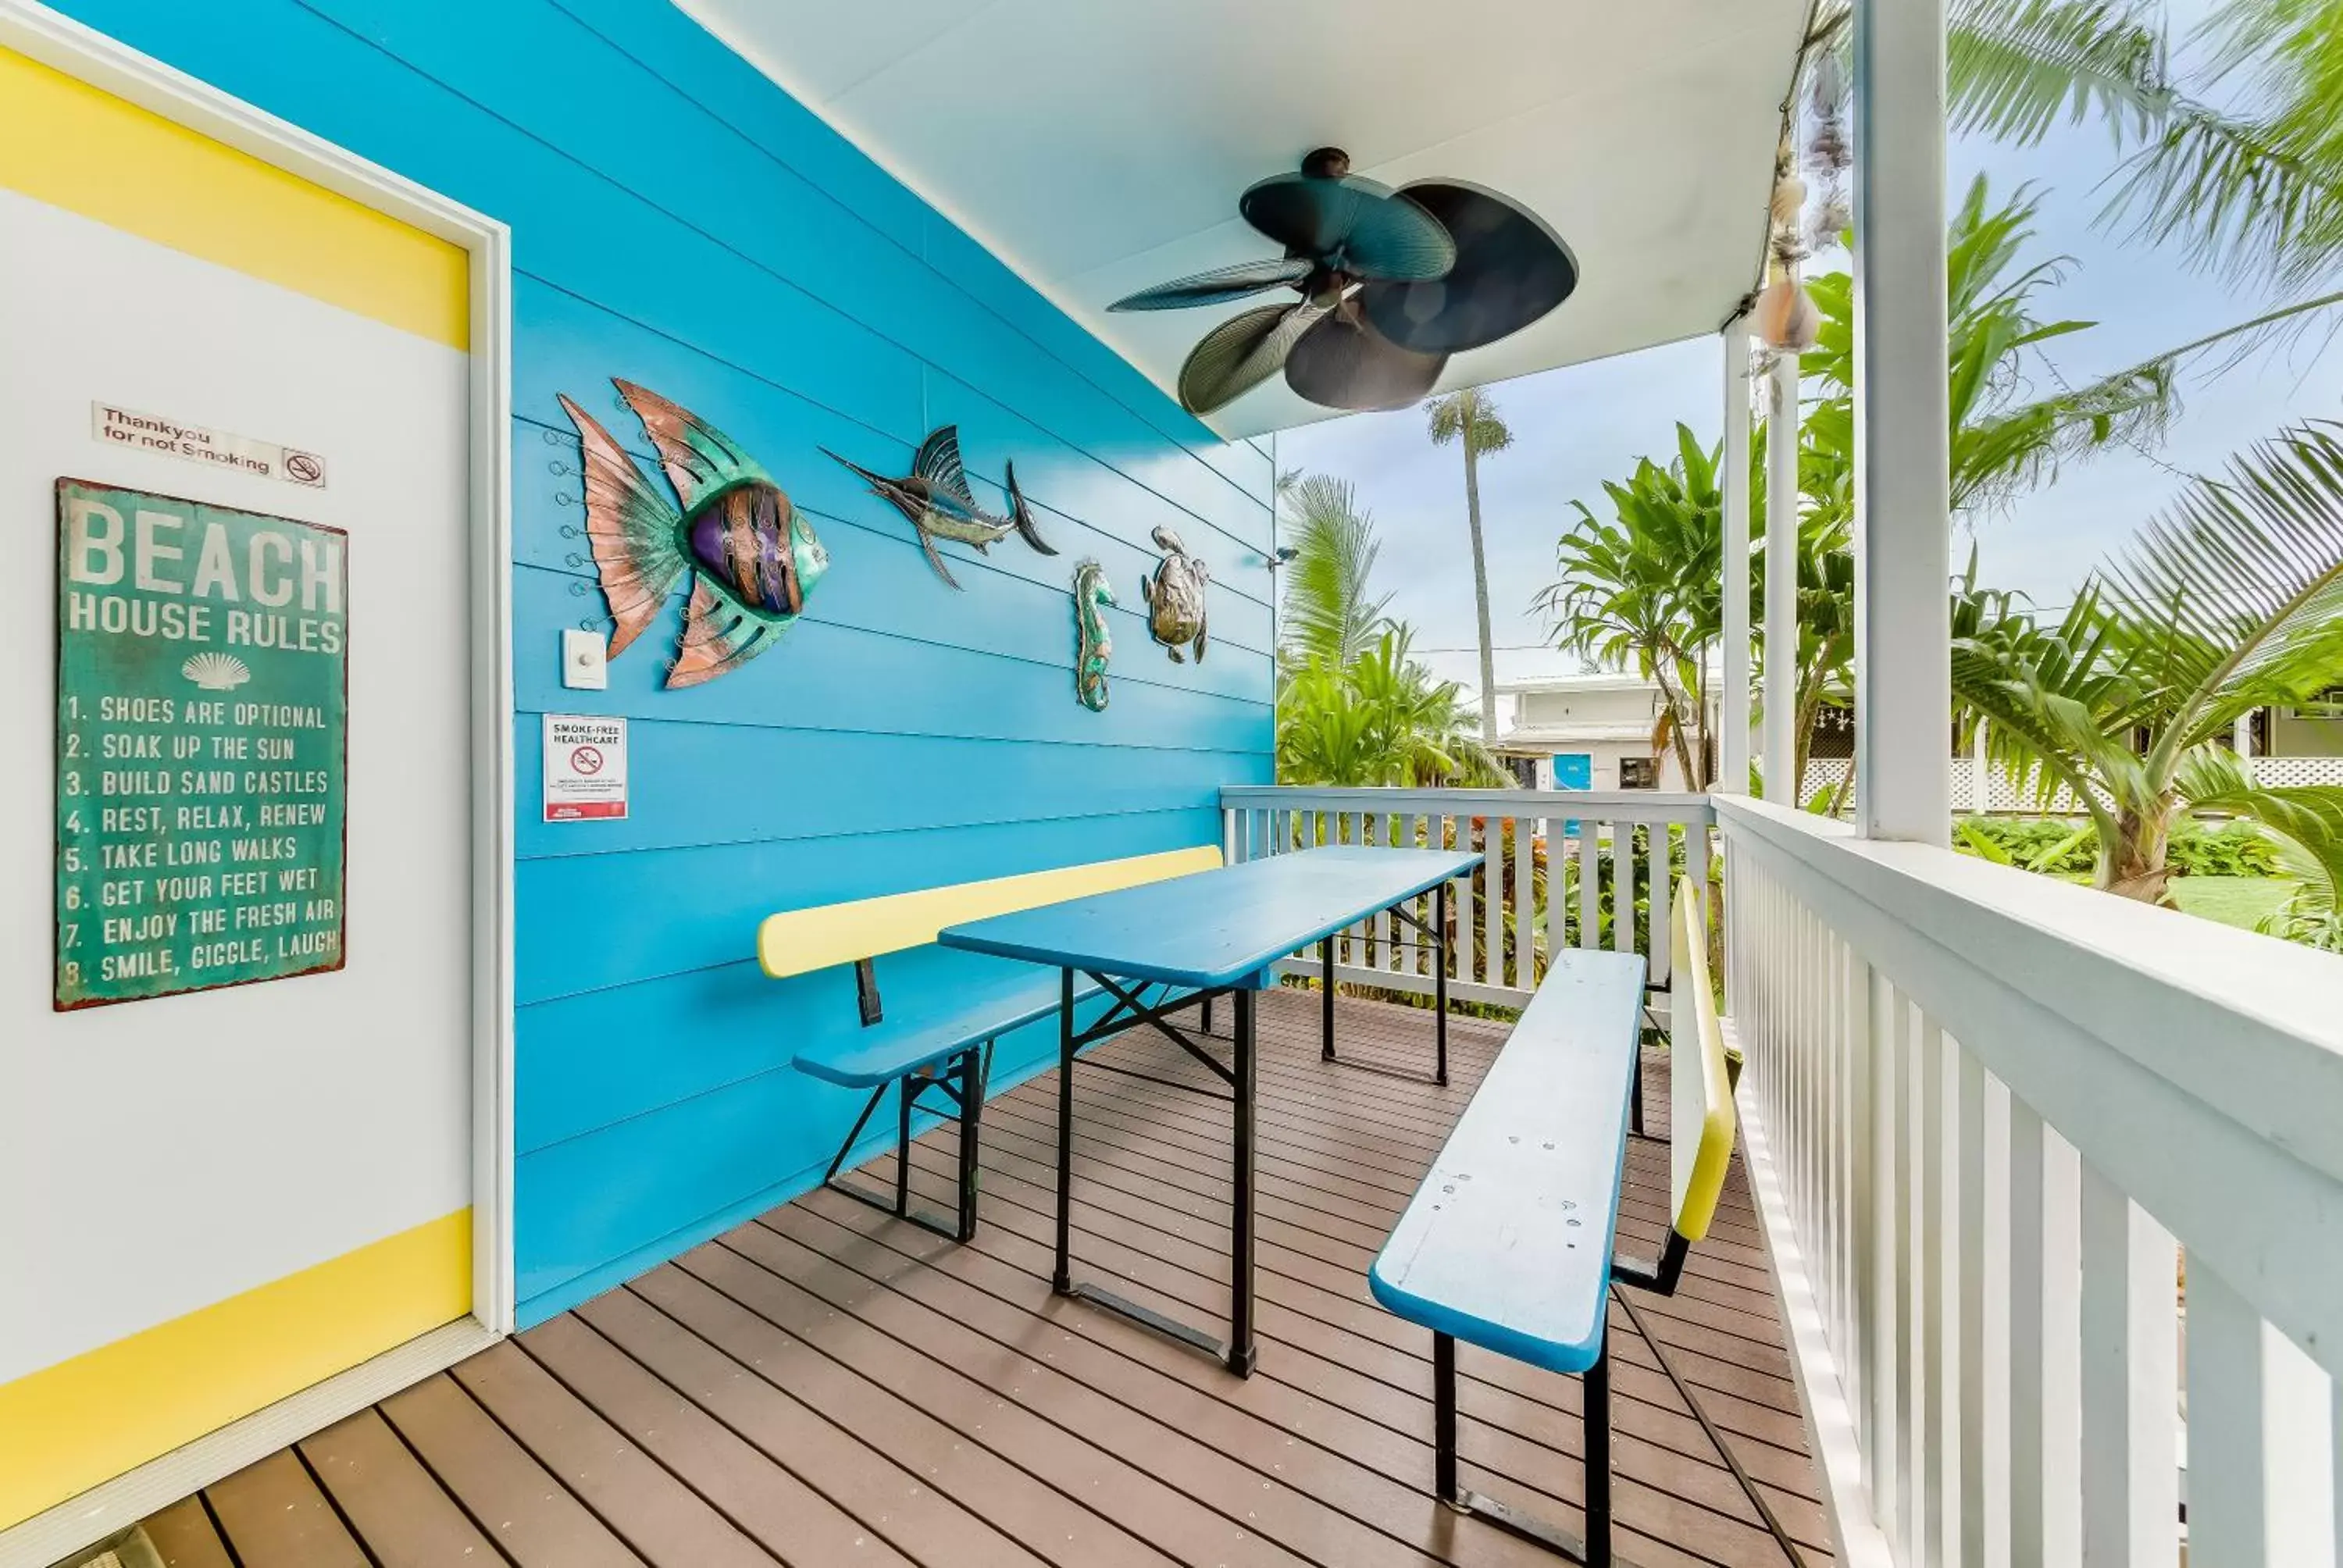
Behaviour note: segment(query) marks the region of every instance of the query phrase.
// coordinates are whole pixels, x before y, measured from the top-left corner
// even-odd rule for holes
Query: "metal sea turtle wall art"
[[[1107,678],[1112,646],[1106,611],[1116,604],[1101,564],[1087,558],[1077,564],[1072,579],[1072,599],[1076,629],[1075,684],[1077,701],[1093,712],[1104,711],[1109,702]]]
[[[939,538],[971,545],[980,553],[1013,531],[1041,555],[1058,554],[1041,537],[1016,479],[1013,463],[1004,463],[1009,513],[1005,518],[986,512],[974,498],[962,462],[956,425],[944,425],[930,432],[917,449],[911,475],[888,478],[824,448],[825,454],[862,478],[874,493],[892,504],[912,526],[931,567],[949,587],[960,588],[934,543]]]
[[[1165,647],[1172,661],[1183,662],[1182,648],[1192,648],[1196,661],[1201,664],[1206,646],[1206,606],[1209,574],[1205,562],[1186,551],[1179,536],[1167,527],[1156,527],[1151,537],[1164,557],[1152,577],[1141,577],[1141,592],[1148,608],[1147,618],[1151,638]]]
[[[766,470],[730,438],[682,407],[639,385],[615,378],[613,384],[652,442],[675,498],[671,503],[606,428],[565,395],[558,398],[578,433],[584,467],[587,538],[615,627],[608,653],[616,658],[648,628],[685,574],[693,578],[682,634],[665,684],[671,689],[698,685],[734,670],[772,646],[799,615],[828,567],[828,556],[810,524]]]

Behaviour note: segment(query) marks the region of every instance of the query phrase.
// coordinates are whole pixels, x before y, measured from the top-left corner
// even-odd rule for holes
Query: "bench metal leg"
[[[940,1077],[918,1072],[874,1090],[824,1173],[823,1186],[960,1243],[973,1239],[977,1223],[980,1112],[990,1073],[993,1041],[986,1041],[980,1050],[974,1046],[952,1058]],[[911,1114],[921,1096],[930,1088],[940,1089],[953,1106],[958,1135],[957,1175],[953,1212],[950,1223],[910,1209],[909,1183]],[[899,1096],[896,1178],[891,1201],[840,1175],[840,1170],[874,1112],[891,1088]]]
[[[1592,1568],[1614,1568],[1612,1534],[1608,1346],[1584,1375],[1584,1413],[1586,1535],[1584,1540],[1516,1507],[1463,1488],[1458,1479],[1454,1342],[1451,1335],[1433,1333],[1433,1372],[1435,1386],[1435,1485],[1440,1500],[1453,1509],[1473,1515]]]
[[[1449,884],[1444,881],[1436,886],[1434,896],[1435,906],[1433,955],[1435,976],[1436,1082],[1443,1087],[1448,1083],[1448,973],[1453,952],[1453,945],[1448,935]]]
[[[1062,970],[1059,1075],[1057,1201],[1053,1290],[1059,1294],[1071,1294],[1071,1141],[1073,1127],[1073,1079],[1075,1058],[1074,970]]]

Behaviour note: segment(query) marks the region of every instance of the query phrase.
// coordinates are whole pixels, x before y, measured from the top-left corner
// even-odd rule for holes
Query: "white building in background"
[[[1657,683],[1638,676],[1600,673],[1498,682],[1497,692],[1513,699],[1513,718],[1499,738],[1498,751],[1520,763],[1524,782],[1540,789],[1648,789],[1679,791],[1689,788],[1671,746],[1659,730],[1664,702]]]

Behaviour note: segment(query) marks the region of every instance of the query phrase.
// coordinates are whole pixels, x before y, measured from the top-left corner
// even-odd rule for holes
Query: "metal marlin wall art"
[[[960,587],[933,542],[939,538],[968,544],[982,552],[1014,530],[1037,552],[1051,556],[1059,553],[1040,534],[1015,477],[1013,464],[1004,464],[1010,510],[1006,518],[986,513],[973,498],[961,457],[956,426],[947,425],[931,431],[918,448],[911,475],[898,478],[886,477],[824,448],[825,454],[867,481],[872,492],[895,506],[911,524],[932,568],[949,587]]]
[[[1112,648],[1106,611],[1116,604],[1101,565],[1096,559],[1085,559],[1077,564],[1071,583],[1077,637],[1075,679],[1077,700],[1091,711],[1103,711],[1109,704],[1107,676]]]
[[[1172,662],[1183,662],[1182,647],[1192,645],[1196,661],[1201,664],[1206,646],[1206,601],[1210,573],[1203,560],[1187,552],[1179,536],[1168,528],[1156,527],[1151,537],[1165,556],[1152,577],[1141,578],[1141,593],[1148,606],[1148,624],[1151,638],[1165,647]]]
[[[618,378],[612,383],[649,436],[677,500],[670,504],[605,427],[565,395],[558,399],[578,432],[584,463],[588,538],[616,628],[608,651],[615,658],[649,628],[684,573],[694,578],[680,640],[665,684],[670,689],[694,686],[732,671],[770,647],[797,618],[830,564],[815,531],[766,470],[729,438],[679,405],[638,385]]]

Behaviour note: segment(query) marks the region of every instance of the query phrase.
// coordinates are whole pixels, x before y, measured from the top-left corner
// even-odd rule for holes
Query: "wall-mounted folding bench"
[[[1011,960],[966,957],[968,979],[944,1005],[887,1014],[876,960],[931,943],[945,927],[1216,868],[1222,863],[1219,847],[1202,846],[799,909],[768,915],[758,928],[758,957],[766,975],[779,979],[849,964],[855,968],[860,1030],[795,1054],[796,1068],[822,1081],[870,1094],[824,1174],[824,1185],[959,1241],[972,1238],[976,1224],[980,1119],[990,1079],[993,1044],[1000,1037],[1060,1010],[1061,978],[1058,971]],[[912,1114],[930,1090],[939,1093],[959,1130],[955,1211],[949,1223],[910,1209],[909,1149]],[[895,1191],[890,1200],[839,1174],[890,1087],[899,1091]],[[1091,983],[1077,990],[1077,1001],[1098,993]]]

